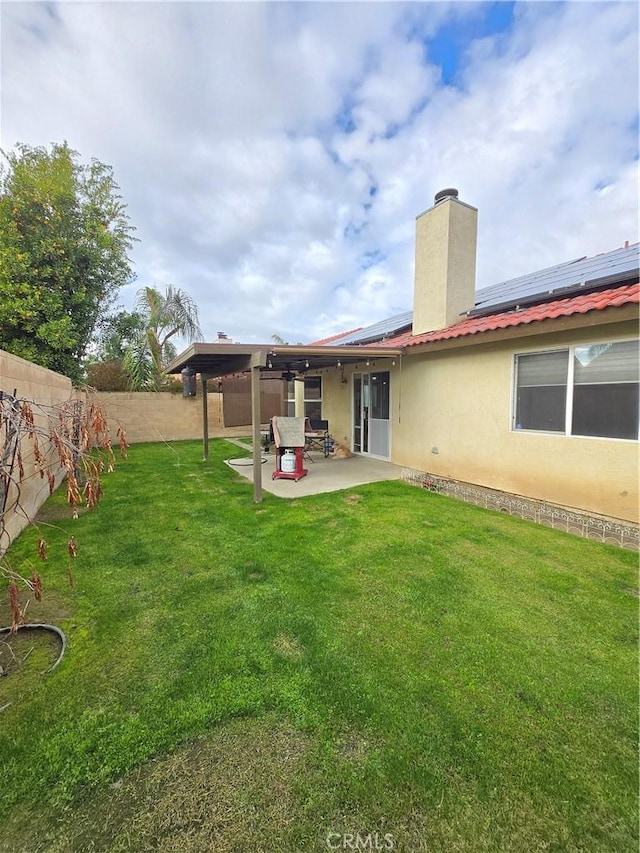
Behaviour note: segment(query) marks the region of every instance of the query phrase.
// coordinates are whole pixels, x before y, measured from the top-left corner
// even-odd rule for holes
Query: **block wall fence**
[[[54,407],[74,397],[71,380],[57,373],[0,350],[0,392],[33,402],[34,422],[36,426],[48,430],[49,421],[48,412]],[[7,510],[4,521],[4,529],[0,528],[0,556],[11,542],[30,522],[49,495],[49,482],[36,474],[31,440],[25,437],[20,443],[25,475],[18,496],[17,486],[9,484],[6,499]],[[56,466],[57,455],[51,443],[41,443],[43,451],[52,464]],[[5,448],[7,424],[0,426],[0,455]],[[57,486],[63,480],[63,470],[58,466],[52,468]],[[4,499],[4,486],[0,486],[0,498]]]
[[[87,402],[98,402],[105,411],[113,442],[119,425],[124,429],[129,443],[172,441],[203,438],[203,414],[202,397],[183,398],[181,394],[140,392],[107,392],[85,391]],[[209,436],[226,434],[223,425],[222,394],[210,392],[207,396]],[[251,427],[244,427],[244,433],[248,433]]]

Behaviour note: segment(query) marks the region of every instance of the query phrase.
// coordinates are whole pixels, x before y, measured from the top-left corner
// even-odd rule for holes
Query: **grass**
[[[230,445],[214,441],[207,464],[197,442],[137,446],[106,480],[105,497],[96,511],[68,521],[60,493],[40,513],[50,556],[42,566],[45,599],[29,603],[29,620],[58,623],[68,635],[68,652],[54,673],[27,672],[0,679],[0,729],[0,851],[321,851],[358,848],[409,851],[635,851],[637,847],[637,554],[576,538],[394,482],[288,501],[266,494],[263,505],[252,504],[252,487],[223,465]],[[38,534],[28,529],[8,552],[12,567],[29,572]],[[72,532],[78,544],[74,589],[68,587],[66,541]],[[7,624],[9,608],[1,604],[0,623]]]

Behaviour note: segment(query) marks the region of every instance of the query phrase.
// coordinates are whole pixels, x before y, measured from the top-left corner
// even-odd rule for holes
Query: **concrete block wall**
[[[106,414],[112,442],[117,445],[116,433],[119,426],[124,429],[129,443],[185,440],[202,438],[203,424],[202,398],[183,398],[181,394],[141,392],[99,392],[91,391],[87,393],[88,402],[95,401],[101,404]],[[209,436],[227,434],[223,427],[222,394],[209,393],[207,397]],[[244,434],[251,429],[244,427]]]
[[[0,391],[31,402],[36,426],[48,431],[52,407],[72,399],[74,394],[71,380],[62,375],[0,350]],[[32,440],[25,436],[20,443],[25,475],[19,486],[9,485],[6,505],[8,510],[5,514],[4,526],[0,528],[0,556],[10,543],[35,516],[39,508],[49,495],[48,480],[40,477],[35,465]],[[40,445],[53,466],[57,486],[63,480],[63,472],[57,462],[55,450],[49,441],[39,441]],[[0,454],[6,438],[6,426],[0,430]],[[0,498],[5,493],[0,489]]]
[[[0,389],[13,395],[15,389],[16,396],[35,400],[46,405],[50,405],[72,397],[72,384],[69,378],[6,352],[0,349]]]

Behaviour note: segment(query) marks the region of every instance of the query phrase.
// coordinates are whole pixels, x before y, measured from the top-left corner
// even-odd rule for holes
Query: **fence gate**
[[[244,426],[250,426],[252,422],[251,413],[251,388],[250,377],[244,375],[240,377],[223,378],[221,382],[223,399],[223,422],[225,427]],[[260,395],[261,423],[267,423],[271,417],[286,414],[286,381],[279,379],[260,379]]]

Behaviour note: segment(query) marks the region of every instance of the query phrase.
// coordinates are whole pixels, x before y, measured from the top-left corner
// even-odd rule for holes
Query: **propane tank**
[[[294,450],[290,449],[286,449],[281,459],[281,471],[284,473],[295,473],[296,469],[296,458]]]

